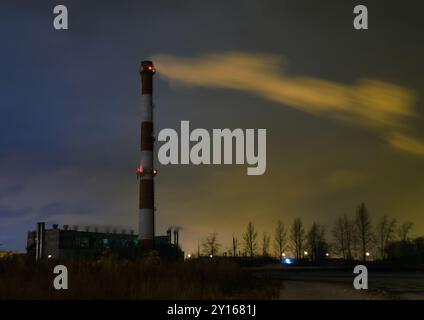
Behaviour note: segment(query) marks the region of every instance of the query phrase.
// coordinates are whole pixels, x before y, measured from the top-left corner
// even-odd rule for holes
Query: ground
[[[270,266],[261,268],[255,270],[259,276],[265,276],[271,279],[278,279],[282,281],[282,287],[280,291],[279,299],[294,299],[347,300],[400,299],[415,299],[424,300],[424,273],[420,272],[395,272],[369,271],[369,279],[368,290],[355,290],[353,287],[353,280],[355,276],[351,269],[315,268],[286,268],[282,266]]]

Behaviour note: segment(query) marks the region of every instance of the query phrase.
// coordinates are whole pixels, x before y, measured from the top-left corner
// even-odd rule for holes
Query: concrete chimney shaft
[[[153,104],[152,100],[153,88],[153,76],[155,72],[152,61],[142,61],[140,69],[141,80],[142,108],[141,133],[141,156],[140,165],[138,171],[140,177],[139,196],[139,238],[141,246],[148,249],[154,248],[155,225],[154,220],[154,179],[155,171],[153,165],[153,149],[154,145],[153,130]]]

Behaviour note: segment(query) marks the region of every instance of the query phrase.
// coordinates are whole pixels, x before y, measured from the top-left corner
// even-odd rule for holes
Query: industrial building
[[[45,229],[45,222],[39,222],[36,230],[28,232],[27,239],[27,253],[33,256],[38,260],[47,258],[62,259],[91,258],[98,258],[109,254],[113,251],[119,257],[128,257],[128,254],[140,246],[139,236],[131,232],[127,234],[125,230],[119,232],[100,232],[96,229],[91,230],[88,226],[84,231],[80,231],[78,227],[74,227],[71,229],[65,224],[62,229],[55,223],[51,229]],[[169,258],[178,259],[183,258],[184,254],[179,247],[178,239],[179,237],[178,230],[174,230],[174,242],[172,242],[172,235],[170,229],[166,236],[159,236],[155,237],[154,248],[160,255]]]

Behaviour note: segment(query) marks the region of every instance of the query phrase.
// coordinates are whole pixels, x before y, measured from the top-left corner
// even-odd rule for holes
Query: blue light
[[[282,261],[284,264],[288,264],[289,265],[293,263],[293,262],[290,258],[286,258]]]

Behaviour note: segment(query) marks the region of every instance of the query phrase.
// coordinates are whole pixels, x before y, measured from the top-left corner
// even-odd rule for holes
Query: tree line
[[[210,234],[199,244],[198,255],[214,256],[219,255],[242,256],[253,257],[257,256],[282,258],[291,256],[296,259],[309,259],[315,262],[328,258],[341,258],[347,260],[360,260],[379,259],[384,260],[396,250],[402,252],[403,246],[414,244],[410,235],[414,223],[407,221],[400,224],[395,219],[383,214],[374,224],[366,204],[362,203],[357,206],[355,216],[342,215],[338,217],[329,231],[327,226],[314,221],[307,230],[301,218],[295,218],[288,227],[283,221],[278,220],[272,235],[264,231],[260,236],[252,222],[248,222],[245,230],[240,240],[233,234],[231,248],[223,251],[216,232]],[[415,242],[419,243],[421,238],[417,238]]]

